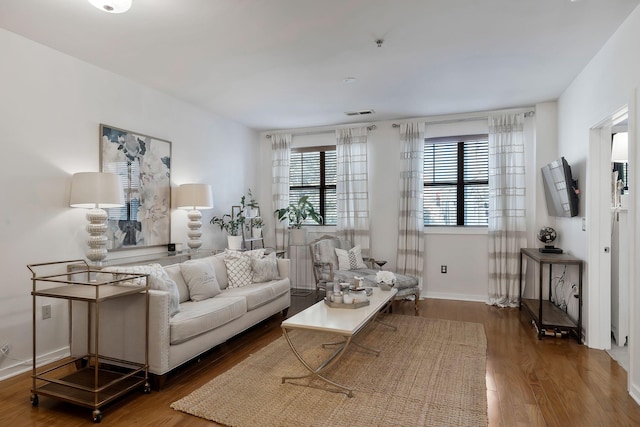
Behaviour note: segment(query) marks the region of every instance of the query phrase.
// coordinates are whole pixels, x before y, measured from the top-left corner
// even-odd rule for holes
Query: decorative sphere
[[[544,227],[539,230],[538,235],[538,239],[547,246],[552,244],[553,240],[554,242],[557,237],[557,234],[555,230],[551,227]]]

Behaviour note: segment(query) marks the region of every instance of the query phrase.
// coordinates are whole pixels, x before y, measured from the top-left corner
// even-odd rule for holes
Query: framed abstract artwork
[[[108,208],[108,248],[112,250],[127,249],[166,245],[171,242],[170,228],[171,194],[170,180],[171,174],[171,142],[107,125],[100,124],[100,171],[115,173],[121,177],[126,205],[121,208]]]

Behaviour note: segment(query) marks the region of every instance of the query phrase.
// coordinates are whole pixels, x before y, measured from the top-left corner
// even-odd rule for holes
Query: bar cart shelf
[[[102,419],[102,407],[123,395],[139,387],[147,394],[151,391],[148,374],[149,275],[121,273],[113,280],[102,280],[97,278],[98,269],[91,269],[85,260],[71,260],[27,265],[32,274],[33,320],[33,358],[31,400],[32,407],[39,406],[39,396],[46,396],[92,409],[92,420],[98,424]],[[64,299],[69,301],[69,321],[71,326],[73,311],[73,301],[85,302],[89,311],[87,330],[87,351],[85,355],[66,359],[52,366],[40,369],[36,366],[37,324],[36,317],[37,299],[42,297]],[[144,347],[145,360],[143,364],[105,356],[100,353],[99,332],[99,312],[101,303],[108,300],[138,293],[146,293],[146,319],[139,319],[145,322],[146,329]],[[132,280],[141,281],[145,285],[131,285]],[[68,271],[70,264],[75,266],[73,273]],[[64,272],[56,273],[56,268],[63,268]],[[82,269],[78,270],[77,265],[83,265]]]
[[[519,268],[520,268],[519,277],[520,310],[525,309],[530,315],[538,331],[538,339],[542,339],[548,331],[552,335],[558,333],[566,333],[573,334],[579,343],[582,343],[582,277],[583,261],[568,254],[543,253],[534,248],[521,248]],[[552,289],[552,274],[554,265],[573,265],[578,267],[578,282],[578,317],[576,322],[564,311],[557,306],[551,301]],[[523,260],[524,256],[538,264],[538,281],[537,298],[533,299],[522,298],[523,288]],[[548,263],[548,299],[543,298],[543,266]]]

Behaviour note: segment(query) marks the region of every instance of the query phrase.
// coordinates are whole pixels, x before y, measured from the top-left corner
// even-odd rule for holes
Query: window
[[[433,138],[426,139],[424,146],[424,186],[423,190],[424,202],[424,225],[429,226],[488,226],[488,138],[485,134],[459,137]]]
[[[336,225],[337,219],[336,178],[337,163],[335,146],[327,146],[323,147],[315,147],[292,149],[290,160],[290,187],[289,194],[290,202],[294,202],[306,194],[309,201],[323,218],[326,225]],[[305,224],[314,225],[315,221],[307,220]]]

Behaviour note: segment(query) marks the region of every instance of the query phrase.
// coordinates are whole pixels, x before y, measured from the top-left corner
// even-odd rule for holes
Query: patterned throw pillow
[[[251,269],[253,274],[252,279],[253,283],[259,283],[277,279],[279,275],[275,251],[270,254],[261,259],[255,258],[251,258]]]
[[[165,291],[169,293],[170,298],[169,315],[172,316],[179,312],[179,292],[175,281],[171,279],[161,265],[156,263],[156,264],[129,266],[119,266],[107,267],[101,270],[104,273],[119,273],[142,274],[149,274],[149,288],[152,289]],[[133,279],[133,283],[137,285],[144,285],[144,278]]]
[[[237,288],[251,284],[252,280],[251,257],[247,256],[241,256],[239,257],[228,257],[224,259],[226,267],[229,283],[228,288]]]
[[[336,254],[338,258],[338,270],[346,270],[363,269],[367,268],[362,258],[360,245],[356,245],[356,246],[349,250],[345,250],[337,248],[335,250]]]
[[[214,297],[222,292],[221,291],[214,268],[213,263],[209,259],[193,260],[184,262],[179,266],[183,277],[189,289],[189,293],[191,301],[200,301]]]

